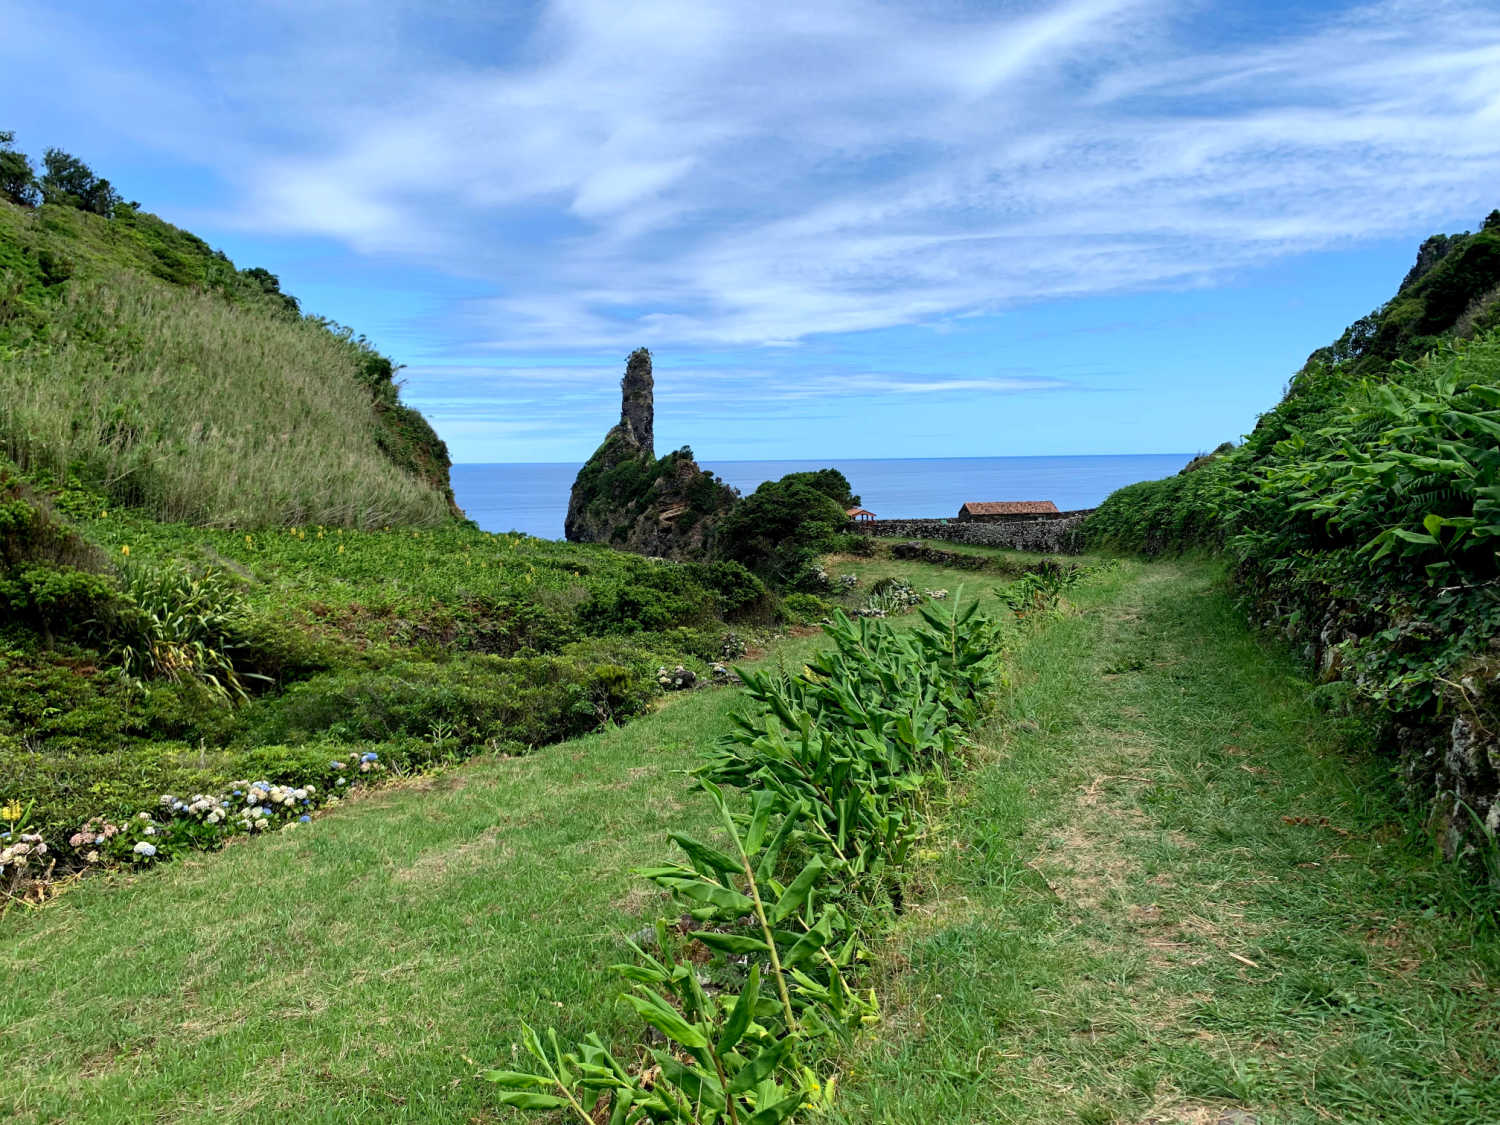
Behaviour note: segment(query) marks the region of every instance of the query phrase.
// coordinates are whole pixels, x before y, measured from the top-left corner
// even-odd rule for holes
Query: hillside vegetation
[[[420,415],[399,403],[392,363],[348,330],[301,312],[266,270],[241,271],[199,239],[125,203],[107,217],[56,202],[33,209],[0,201],[0,450],[25,471],[63,481],[72,476],[116,505],[134,506],[161,519],[246,528],[307,523],[343,526],[436,525],[453,514],[445,448]]]
[[[1500,349],[1500,212],[1493,212],[1478,233],[1429,239],[1396,297],[1313,355],[1239,449],[1198,463],[1175,478],[1130,486],[1113,494],[1087,522],[1091,543],[1157,555],[1193,549],[1223,550],[1234,562],[1234,579],[1252,618],[1297,640],[1317,668],[1330,703],[1365,706],[1375,712],[1415,799],[1431,801],[1450,849],[1469,844],[1492,852],[1500,818],[1499,692],[1495,646],[1500,617]]]

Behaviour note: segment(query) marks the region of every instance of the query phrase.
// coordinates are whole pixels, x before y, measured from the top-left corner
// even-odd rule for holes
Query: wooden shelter
[[[862,507],[856,507],[847,510],[847,514],[849,518],[857,522],[866,522],[876,520],[876,514]]]

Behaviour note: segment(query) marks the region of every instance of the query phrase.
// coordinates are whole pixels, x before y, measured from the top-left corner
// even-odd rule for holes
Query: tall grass
[[[443,495],[395,465],[377,448],[375,413],[368,393],[356,381],[357,349],[320,328],[124,271],[99,279],[76,279],[59,295],[43,341],[0,356],[0,449],[25,469],[80,473],[120,503],[143,508],[159,519],[217,526],[249,527],[306,523],[359,527],[438,524],[449,515]]]

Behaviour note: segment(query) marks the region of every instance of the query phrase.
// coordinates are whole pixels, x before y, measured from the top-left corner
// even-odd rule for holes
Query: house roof
[[[1054,514],[1060,511],[1051,500],[1035,501],[966,502],[959,511],[973,516],[992,515]]]
[[[861,507],[847,509],[846,515],[851,517],[865,516],[874,517],[875,513]]]

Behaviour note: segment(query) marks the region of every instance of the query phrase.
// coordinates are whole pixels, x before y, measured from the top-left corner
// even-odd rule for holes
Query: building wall
[[[858,531],[885,538],[928,539],[973,545],[990,546],[1045,553],[1076,554],[1082,551],[1081,526],[1090,509],[1019,519],[1005,519],[1000,521],[923,519],[886,519],[860,522],[855,526]]]

